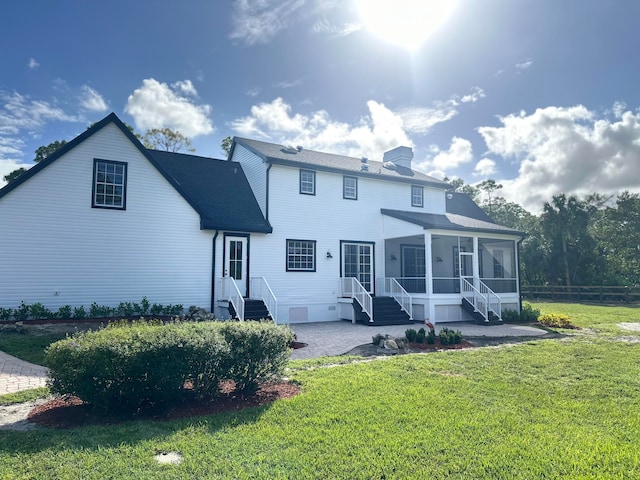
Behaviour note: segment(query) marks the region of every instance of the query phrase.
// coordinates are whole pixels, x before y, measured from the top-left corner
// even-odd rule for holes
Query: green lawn
[[[632,335],[616,330],[615,322],[640,321],[640,310],[574,306],[563,304],[535,304],[544,312],[568,313],[576,324],[589,328],[561,339],[543,340],[511,346],[407,356],[335,365],[335,359],[292,362],[289,376],[302,384],[304,390],[299,396],[267,406],[234,413],[167,422],[137,421],[115,426],[89,427],[66,431],[43,430],[28,432],[0,432],[0,478],[152,478],[301,478],[375,478],[640,478],[640,345],[619,339]],[[181,465],[157,465],[153,456],[163,451],[178,451],[185,457]]]
[[[40,365],[44,365],[45,355],[45,349],[52,343],[66,337],[66,333],[56,332],[47,332],[37,331],[26,333],[4,331],[0,333],[0,350],[27,361]]]

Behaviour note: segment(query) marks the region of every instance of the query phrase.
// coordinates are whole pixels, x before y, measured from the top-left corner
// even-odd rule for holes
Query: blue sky
[[[502,195],[536,212],[552,195],[561,192],[580,194],[640,191],[640,57],[637,53],[640,2],[633,0],[451,0],[451,11],[441,12],[443,1],[263,0],[110,1],[106,2],[25,0],[4,5],[0,26],[0,178],[19,166],[31,167],[35,149],[56,140],[71,139],[112,111],[139,131],[168,126],[190,137],[199,155],[223,158],[219,142],[229,134],[379,160],[384,152],[401,144],[414,147],[414,167],[438,177],[459,177],[472,184],[491,177],[503,184]],[[422,38],[405,39],[415,23]],[[394,6],[390,11],[380,11],[385,4]],[[442,13],[443,19],[427,28]]]

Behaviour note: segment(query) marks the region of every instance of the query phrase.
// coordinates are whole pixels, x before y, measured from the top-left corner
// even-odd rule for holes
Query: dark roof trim
[[[138,148],[144,150],[144,148],[127,127],[120,121],[113,111],[112,113],[89,128],[72,140],[40,162],[30,168],[16,179],[1,189],[0,190],[0,198],[16,188],[30,178],[87,139],[99,131],[109,123],[113,122],[133,141],[137,144]]]
[[[325,166],[314,163],[310,163],[291,160],[286,160],[265,155],[261,152],[242,140],[242,138],[234,137],[231,151],[228,159],[232,158],[236,145],[240,144],[247,149],[259,157],[266,163],[275,164],[328,172],[357,177],[363,177],[408,184],[418,184],[435,187],[446,190],[451,189],[451,185],[440,182],[431,182],[422,179],[382,176],[373,172],[357,171],[347,169],[343,169]]]
[[[381,209],[382,214],[423,227],[426,230],[442,230],[472,232],[511,235],[522,237],[526,235],[525,233],[495,224],[495,228],[488,222],[479,221],[473,218],[455,214],[431,214],[397,211],[398,210]],[[469,226],[458,223],[455,223],[456,217],[469,223]],[[484,225],[478,225],[479,222]]]

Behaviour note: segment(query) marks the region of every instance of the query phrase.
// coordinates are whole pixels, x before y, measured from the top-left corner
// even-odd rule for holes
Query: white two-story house
[[[498,320],[502,310],[519,308],[517,243],[523,234],[494,223],[468,196],[449,192],[448,184],[411,169],[412,151],[400,146],[379,159],[352,158],[236,137],[228,161],[145,149],[120,120],[112,113],[0,191],[0,308],[17,308],[20,302],[41,303],[48,308],[96,304],[114,306],[125,301],[138,302],[145,295],[151,303],[197,305],[213,311],[220,317],[270,316],[279,323],[349,320],[375,324],[421,321]]]

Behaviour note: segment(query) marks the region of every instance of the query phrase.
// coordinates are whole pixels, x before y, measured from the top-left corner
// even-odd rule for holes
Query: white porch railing
[[[250,280],[250,293],[252,298],[259,299],[263,301],[275,324],[278,324],[277,315],[277,299],[274,294],[267,281],[264,277],[252,277]]]
[[[391,296],[399,303],[401,307],[409,316],[411,321],[413,320],[412,307],[412,298],[402,285],[398,282],[396,278],[388,277],[383,278],[378,278],[376,287],[379,294],[383,292],[385,296]]]
[[[222,295],[222,299],[231,303],[236,313],[237,318],[241,321],[244,321],[245,301],[235,281],[232,277],[224,277],[221,279]]]
[[[341,289],[341,297],[347,297],[356,299],[361,306],[363,310],[369,317],[369,322],[373,322],[373,306],[372,297],[359,281],[354,277],[344,277],[340,279]]]
[[[473,283],[466,278],[461,278],[461,291],[462,297],[466,300],[478,311],[483,315],[485,322],[489,322],[489,313],[491,312],[501,320],[501,300],[491,289],[478,278],[473,278]],[[474,284],[478,284],[477,288]]]

